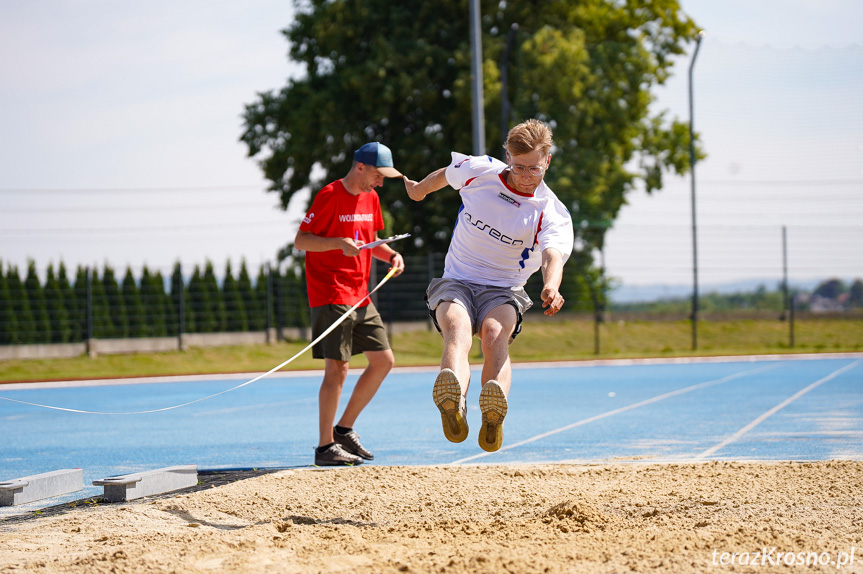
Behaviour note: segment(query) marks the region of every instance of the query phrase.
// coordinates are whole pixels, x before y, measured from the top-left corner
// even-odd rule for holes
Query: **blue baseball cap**
[[[373,142],[365,144],[354,152],[354,160],[358,162],[376,167],[385,177],[402,177],[402,174],[394,168],[392,153],[388,147],[378,142]]]

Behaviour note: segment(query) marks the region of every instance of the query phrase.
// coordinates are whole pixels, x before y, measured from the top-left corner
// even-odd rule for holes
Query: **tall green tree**
[[[58,343],[64,343],[70,340],[72,332],[63,289],[59,280],[55,275],[53,264],[49,264],[46,273],[46,278],[44,292],[47,310],[51,326],[50,338],[51,342]]]
[[[182,273],[182,267],[179,261],[174,266],[171,277],[171,291],[170,298],[173,317],[168,323],[168,334],[173,335],[178,334],[180,329],[180,310],[182,306],[182,319],[183,323],[182,328],[183,332],[193,332],[194,322],[194,315],[188,304],[187,288]]]
[[[272,295],[271,289],[272,285],[267,266],[260,265],[255,286],[255,296],[257,303],[257,310],[252,328],[255,330],[266,330],[269,316],[270,321],[269,323],[271,327],[275,326],[273,320],[273,311],[271,303]]]
[[[110,337],[119,338],[128,337],[129,331],[129,319],[123,301],[120,285],[116,277],[114,269],[106,263],[103,268],[101,281],[107,307],[112,326]]]
[[[859,279],[855,279],[852,283],[849,290],[849,306],[858,308],[863,306],[863,282]]]
[[[90,279],[93,321],[93,338],[115,338],[120,336],[114,322],[115,318],[113,317],[116,307],[112,305],[106,292],[106,286],[105,277],[108,276],[109,280],[109,287],[112,282],[113,286],[112,291],[118,292],[112,271],[109,275],[106,267],[103,271],[103,277],[99,277],[96,266],[90,272]],[[122,315],[118,311],[117,315]]]
[[[13,344],[18,342],[18,324],[10,293],[8,284],[3,269],[2,262],[0,262],[0,344]]]
[[[147,326],[148,318],[141,300],[139,287],[130,267],[127,267],[124,277],[121,284],[121,295],[124,311],[126,315],[128,324],[128,337],[143,337],[148,335]]]
[[[49,315],[45,294],[36,270],[35,261],[31,260],[28,263],[28,269],[24,284],[33,317],[33,326],[32,341],[38,343],[47,343],[51,341],[52,335],[52,327]]]
[[[260,321],[257,317],[259,313],[258,308],[258,303],[256,298],[256,294],[253,288],[245,259],[242,259],[237,281],[237,287],[246,315],[247,329],[252,330],[263,330],[263,326],[259,326]]]
[[[214,267],[211,261],[206,261],[202,278],[202,283],[204,288],[207,292],[207,303],[209,306],[209,315],[213,320],[211,330],[205,332],[221,332],[226,330],[226,312],[225,303],[214,271]]]
[[[154,276],[145,265],[142,271],[140,286],[141,303],[146,317],[146,325],[145,330],[146,336],[159,337],[167,335],[167,329],[166,325],[170,314],[170,302],[165,292],[165,287],[162,275],[158,271]]]
[[[662,187],[663,173],[688,170],[688,125],[652,109],[651,89],[667,80],[674,60],[698,32],[693,22],[683,14],[677,0],[583,0],[503,2],[482,0],[481,7],[487,153],[499,157],[505,129],[530,116],[547,121],[554,128],[556,147],[546,180],[573,214],[579,255],[569,262],[586,268],[595,265],[591,254],[604,247],[604,237],[630,192],[640,187],[650,193]],[[243,139],[251,156],[259,156],[263,172],[285,209],[294,193],[310,185],[314,190],[349,170],[353,150],[368,140],[382,141],[393,149],[397,167],[414,180],[450,162],[450,151],[472,152],[470,58],[467,0],[385,2],[381,0],[314,0],[297,4],[296,21],[283,32],[290,44],[289,57],[304,66],[305,72],[280,89],[262,93],[245,108]],[[413,232],[416,250],[445,251],[460,202],[456,192],[442,193],[432,202],[410,202],[399,182],[390,181],[380,191],[389,232]],[[502,64],[510,29],[518,24],[513,50]],[[512,112],[501,126],[501,103],[510,101]],[[323,178],[311,181],[315,164],[323,168]],[[501,69],[511,80],[503,91]]]
[[[70,318],[73,328],[76,333],[72,340],[81,341],[86,340],[88,336],[87,297],[87,287],[89,272],[89,268],[79,265],[76,271],[76,275],[74,287],[74,297],[78,304],[74,311],[70,312]]]
[[[6,276],[11,306],[17,321],[17,340],[12,342],[21,343],[33,343],[37,341],[34,316],[31,310],[28,294],[20,277],[17,266],[8,266]]]
[[[225,324],[225,330],[232,332],[242,332],[246,331],[248,326],[246,312],[243,300],[236,280],[233,275],[230,259],[226,265],[225,276],[222,286],[222,299],[224,302],[226,317]]]
[[[67,341],[81,341],[77,318],[79,312],[79,308],[83,306],[84,302],[78,301],[73,287],[69,279],[68,272],[64,262],[61,260],[58,266],[57,277],[58,287],[63,299],[63,306],[67,316],[67,323],[69,331]]]

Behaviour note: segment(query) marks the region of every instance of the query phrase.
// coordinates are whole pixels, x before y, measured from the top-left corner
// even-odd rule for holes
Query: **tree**
[[[146,319],[146,335],[153,337],[161,337],[167,335],[166,323],[170,312],[170,301],[165,292],[164,279],[159,271],[153,276],[146,265],[143,269],[140,284],[140,296]]]
[[[107,265],[103,272],[103,277],[100,279],[94,265],[90,278],[93,319],[92,317],[93,339],[120,337],[114,323],[114,314],[119,315],[118,320],[122,317],[122,313],[116,312],[106,293],[106,277],[109,284],[113,283],[113,291],[118,292],[112,271],[109,275]]]
[[[263,322],[264,318],[262,312],[259,308],[255,291],[252,286],[251,280],[245,259],[242,260],[237,282],[237,288],[245,311],[248,329],[255,331],[264,329]]]
[[[128,326],[128,336],[133,338],[148,336],[147,327],[148,317],[143,306],[138,285],[130,267],[127,267],[124,277],[121,284],[121,297],[125,314],[127,318]]]
[[[128,316],[124,305],[120,287],[115,275],[114,269],[109,265],[105,263],[101,281],[104,294],[104,299],[111,325],[111,330],[104,336],[116,338],[123,338],[128,336],[129,330]]]
[[[3,271],[2,262],[0,262],[0,344],[13,344],[18,342],[18,323],[13,306],[7,281]]]
[[[842,280],[834,278],[823,282],[817,286],[812,295],[817,296],[827,299],[836,300],[839,296],[841,294],[847,291],[847,288]]]
[[[208,314],[212,321],[212,325],[209,330],[204,332],[222,332],[226,330],[226,312],[225,303],[214,272],[213,264],[209,260],[205,262],[204,273],[202,279],[202,284],[207,293],[207,305],[209,305]]]
[[[273,320],[273,310],[270,302],[272,294],[271,287],[270,271],[267,266],[261,265],[257,276],[255,288],[255,296],[258,303],[253,325],[253,329],[258,330],[265,330],[268,325],[268,318],[270,327],[274,326]]]
[[[187,312],[186,325],[187,325],[186,332],[195,333],[215,332],[215,321],[212,316],[209,301],[209,294],[203,282],[202,276],[198,265],[196,265],[187,287],[187,304],[185,308]]]
[[[688,126],[649,109],[653,97],[649,90],[669,77],[673,59],[696,34],[696,26],[680,10],[677,0],[617,2],[610,0],[496,2],[482,1],[485,118],[498,118],[501,100],[512,101],[513,113],[506,124],[532,116],[548,121],[555,130],[556,150],[546,180],[572,212],[580,256],[571,259],[571,265],[591,266],[593,251],[603,249],[605,234],[632,190],[641,185],[649,193],[661,188],[663,173],[688,171]],[[291,59],[304,65],[306,76],[291,79],[283,89],[263,93],[245,109],[243,137],[251,157],[261,155],[260,166],[285,208],[295,192],[309,186],[315,189],[347,172],[352,160],[351,151],[366,141],[378,140],[393,148],[398,169],[415,179],[449,162],[451,150],[471,152],[471,96],[468,9],[466,0],[385,2],[381,0],[313,1],[298,8],[295,22],[283,32],[289,41]],[[388,232],[413,232],[417,251],[445,251],[460,202],[457,193],[442,193],[432,202],[412,203],[398,182],[389,182],[380,191]],[[499,65],[511,24],[519,25],[515,53],[506,64],[511,82],[503,94]],[[499,122],[486,121],[488,152],[499,157],[504,134]],[[323,167],[323,179],[311,181],[314,165]]]
[[[173,335],[178,334],[182,327],[182,332],[188,332],[194,323],[194,318],[187,304],[186,289],[185,281],[182,274],[182,266],[178,260],[174,266],[171,277],[170,299],[171,305],[171,309],[174,319],[168,322],[168,334]],[[180,325],[181,318],[180,311],[182,305],[182,318],[183,324]]]
[[[62,261],[59,263],[57,275],[58,288],[63,299],[63,307],[67,316],[68,337],[64,341],[81,341],[78,319],[81,309],[86,313],[85,301],[77,299],[75,290],[69,280],[67,270],[65,265]]]
[[[234,332],[243,332],[247,330],[247,323],[246,312],[242,296],[237,282],[233,276],[230,259],[226,265],[225,278],[222,285],[222,299],[224,302],[226,317],[226,322],[225,327],[227,331]]]
[[[31,260],[28,263],[28,269],[24,284],[33,317],[33,322],[32,341],[38,343],[47,343],[51,341],[51,335],[52,327],[44,292],[36,271],[35,261]]]
[[[854,307],[863,307],[863,282],[859,279],[855,279],[851,285],[849,291],[849,306]]]
[[[71,336],[71,331],[68,312],[66,308],[66,303],[60,281],[55,275],[53,264],[49,264],[46,273],[46,278],[44,290],[47,311],[51,327],[50,336],[50,341],[56,343],[64,343],[69,341]]]
[[[87,294],[87,285],[89,273],[89,268],[78,265],[76,272],[76,276],[74,288],[74,299],[79,302],[76,308],[70,316],[74,331],[78,334],[73,335],[73,340],[80,341],[88,339]]]

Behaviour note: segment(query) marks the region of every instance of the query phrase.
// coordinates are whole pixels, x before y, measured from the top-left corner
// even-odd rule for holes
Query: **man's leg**
[[[469,314],[459,303],[443,302],[438,305],[435,314],[435,318],[439,326],[444,342],[440,373],[436,377],[432,392],[434,403],[440,411],[444,435],[449,441],[457,443],[464,441],[468,437],[469,430],[467,422],[465,398],[470,381],[470,369],[468,357],[472,342],[472,329]]]
[[[441,330],[444,346],[441,362],[441,369],[448,368],[454,372],[462,389],[462,395],[466,395],[470,379],[469,355],[472,344],[472,326],[468,312],[462,305],[451,302],[441,302],[436,308],[435,317]]]
[[[517,313],[511,304],[505,304],[492,309],[483,319],[479,333],[481,341],[483,354],[485,358],[482,371],[481,382],[484,386],[488,380],[496,380],[504,392],[508,394],[511,383],[511,363],[509,355],[509,349],[510,339],[515,329],[517,321]]]
[[[319,393],[319,429],[320,437],[318,447],[334,443],[333,432],[333,427],[341,395],[343,385],[346,378],[349,366],[349,362],[326,358],[325,363],[325,369],[324,378]]]
[[[368,360],[368,365],[358,379],[348,404],[338,423],[340,427],[352,428],[358,416],[373,398],[383,381],[394,365],[394,355],[391,349],[380,351],[368,351],[364,353]]]
[[[491,310],[483,319],[479,333],[485,358],[481,380],[482,386],[479,401],[482,418],[482,425],[478,438],[479,445],[484,451],[495,452],[501,447],[503,438],[503,422],[508,410],[507,397],[511,384],[511,363],[508,350],[511,337],[515,329],[517,321],[517,311],[509,304],[505,304]]]

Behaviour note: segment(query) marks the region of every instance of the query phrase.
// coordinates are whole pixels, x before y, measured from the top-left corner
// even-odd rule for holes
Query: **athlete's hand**
[[[422,201],[426,197],[427,193],[422,192],[418,187],[418,182],[411,180],[405,176],[403,176],[403,180],[405,185],[406,190],[410,198],[415,201]]]
[[[557,289],[552,287],[547,286],[541,291],[542,306],[545,310],[544,315],[551,316],[557,313],[562,307],[565,301],[564,299]]]
[[[354,239],[346,237],[347,238],[339,238],[339,247],[342,251],[343,255],[352,257],[359,256],[360,250],[357,244]]]

